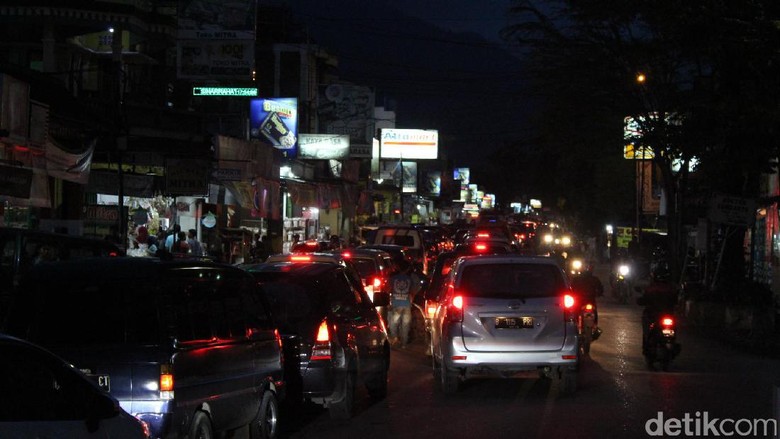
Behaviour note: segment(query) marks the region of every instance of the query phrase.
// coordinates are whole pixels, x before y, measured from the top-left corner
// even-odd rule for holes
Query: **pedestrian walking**
[[[408,345],[410,333],[412,317],[412,307],[414,296],[419,289],[420,283],[419,276],[412,270],[412,264],[408,262],[404,262],[399,271],[391,277],[390,282],[392,288],[390,308],[388,314],[389,327],[388,329],[392,344],[400,348],[404,348]]]

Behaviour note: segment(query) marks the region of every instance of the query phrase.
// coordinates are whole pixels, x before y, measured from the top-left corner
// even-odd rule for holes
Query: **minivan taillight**
[[[565,320],[575,320],[575,307],[576,301],[574,296],[570,294],[564,294],[562,300],[563,300],[564,316]]]
[[[159,382],[160,398],[161,399],[169,400],[174,398],[174,377],[172,373],[171,367],[168,365],[161,365]]]
[[[311,361],[320,360],[331,360],[332,356],[331,350],[330,335],[328,325],[326,320],[323,320],[318,328],[315,341],[310,358]]]
[[[454,322],[462,322],[463,318],[464,299],[462,295],[454,295],[448,304],[447,315],[448,320]]]

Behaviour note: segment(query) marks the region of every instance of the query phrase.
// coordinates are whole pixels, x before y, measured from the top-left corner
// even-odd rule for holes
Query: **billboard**
[[[441,196],[441,171],[429,171],[425,173],[425,177],[422,183],[421,193],[432,196]]]
[[[317,110],[320,131],[329,134],[347,135],[352,146],[351,158],[370,158],[370,150],[375,132],[375,120],[374,116],[375,94],[369,87],[343,83],[326,85],[320,88]]]
[[[417,162],[407,162],[393,161],[382,161],[380,169],[380,178],[386,180],[392,180],[397,186],[403,183],[402,193],[417,193]],[[403,170],[403,174],[401,174],[401,167]]]
[[[434,159],[438,158],[438,130],[406,129],[381,129],[380,140],[380,150],[382,159]]]
[[[209,0],[179,0],[177,9],[178,25],[177,64],[179,78],[203,79],[226,78],[251,78],[254,60],[255,20],[256,0],[235,0],[220,2]]]
[[[286,157],[295,157],[298,144],[298,121],[297,98],[268,98],[264,99],[250,99],[250,139],[257,139],[283,151]]]
[[[299,136],[299,158],[305,159],[336,160],[348,159],[350,156],[350,141],[349,136],[345,135],[329,134],[307,134],[301,133]]]
[[[470,168],[455,168],[453,172],[453,180],[460,180],[461,187],[467,186],[470,182]]]

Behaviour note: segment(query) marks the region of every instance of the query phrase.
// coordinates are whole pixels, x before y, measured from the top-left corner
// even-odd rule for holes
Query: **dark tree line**
[[[780,4],[774,0],[752,0],[737,2],[702,0],[685,1],[560,0],[550,1],[518,0],[510,10],[515,23],[504,30],[505,39],[516,44],[526,60],[526,94],[538,110],[529,122],[535,135],[501,149],[493,159],[496,166],[513,167],[518,178],[514,184],[503,184],[506,191],[541,193],[591,229],[611,220],[630,220],[634,207],[634,163],[621,157],[625,142],[651,147],[665,194],[666,225],[674,267],[679,269],[685,247],[684,220],[707,214],[685,210],[699,205],[714,192],[756,199],[763,172],[772,172],[780,139]],[[723,262],[733,261],[728,273],[742,274],[740,233],[732,233],[731,258],[725,257]],[[631,115],[638,123],[640,131],[629,139],[623,139],[623,118]],[[692,174],[688,164],[694,159],[699,163]],[[695,180],[697,189],[691,190],[691,180]],[[644,82],[636,78],[644,73]]]

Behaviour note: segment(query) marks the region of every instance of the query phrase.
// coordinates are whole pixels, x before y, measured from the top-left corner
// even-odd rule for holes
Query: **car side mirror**
[[[379,307],[380,306],[388,306],[390,303],[390,293],[377,291],[378,292],[374,292],[372,301],[375,306]]]

